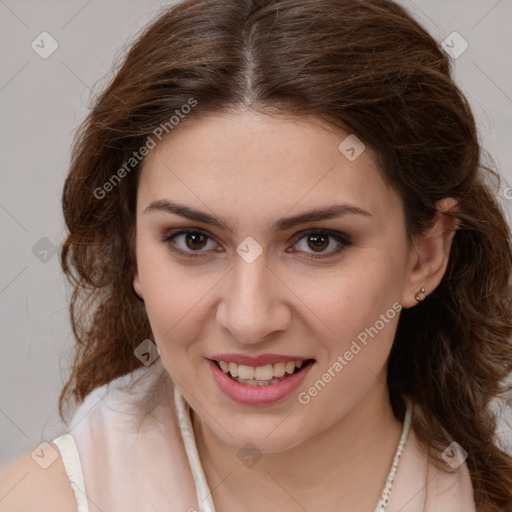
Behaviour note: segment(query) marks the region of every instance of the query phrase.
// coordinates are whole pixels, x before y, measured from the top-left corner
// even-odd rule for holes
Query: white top
[[[60,450],[65,468],[77,501],[77,512],[89,512],[89,503],[93,504],[92,510],[107,510],[111,512],[152,512],[157,509],[172,512],[215,512],[212,496],[199,458],[190,415],[190,407],[172,381],[158,359],[153,365],[141,368],[92,391],[75,412],[66,433],[53,441]],[[402,434],[385,486],[375,512],[396,512],[407,505],[407,512],[433,511],[446,512],[475,512],[471,481],[465,462],[460,466],[455,478],[444,475],[428,475],[426,462],[418,454],[419,445],[412,428],[409,432],[411,412],[411,406],[407,411]],[[428,495],[429,485],[436,488],[435,495]],[[142,420],[144,411],[149,414]]]
[[[75,442],[70,434],[64,434],[53,441],[59,448],[67,475],[69,479],[75,495],[78,507],[76,512],[89,512],[88,503],[85,488],[83,474],[78,453]]]

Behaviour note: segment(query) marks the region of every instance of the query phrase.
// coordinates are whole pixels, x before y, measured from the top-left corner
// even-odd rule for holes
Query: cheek
[[[190,327],[189,317],[200,309],[200,300],[206,288],[196,280],[192,278],[190,272],[185,272],[172,262],[171,258],[162,247],[158,247],[156,242],[150,240],[145,244],[142,236],[137,254],[138,270],[143,290],[145,306],[152,329],[160,349],[165,351],[165,346],[171,339],[180,340],[183,334],[183,330]],[[176,334],[181,332],[181,336]]]
[[[356,404],[375,382],[385,364],[392,346],[401,309],[400,296],[402,271],[399,261],[388,258],[386,261],[381,254],[371,259],[360,260],[337,274],[325,282],[321,292],[316,297],[310,296],[309,302],[314,305],[314,310],[322,320],[322,331],[316,333],[321,348],[318,353],[324,356],[319,359],[317,372],[310,382],[303,388],[302,403],[309,403],[327,423],[336,421],[339,417]]]
[[[327,350],[331,358],[348,350],[353,339],[375,324],[381,314],[385,314],[400,297],[400,276],[404,274],[399,258],[390,256],[395,252],[392,247],[379,248],[360,250],[356,256],[350,256],[335,267],[319,269],[283,270],[280,277],[293,291],[292,295],[283,288],[288,298],[282,297],[289,307],[297,310],[298,320],[322,346],[321,350]],[[202,326],[212,321],[215,316],[213,297],[222,300],[217,294],[216,285],[221,285],[224,294],[229,292],[221,282],[222,271],[216,270],[207,264],[187,265],[179,263],[167,251],[164,244],[151,238],[148,233],[142,233],[137,250],[138,267],[143,287],[146,309],[157,343],[163,352],[171,344],[184,346],[201,334]],[[379,337],[389,336],[390,326],[387,322]],[[390,345],[383,342],[381,346]]]
[[[294,290],[308,308],[302,310],[311,320],[311,326],[332,355],[350,345],[351,341],[377,321],[388,312],[386,320],[394,317],[398,301],[401,297],[402,282],[400,277],[403,273],[398,261],[384,258],[382,254],[378,254],[369,255],[348,260],[328,274],[318,275],[318,278],[303,275],[294,284]],[[389,324],[394,323],[390,320],[382,330],[381,338],[392,335]]]

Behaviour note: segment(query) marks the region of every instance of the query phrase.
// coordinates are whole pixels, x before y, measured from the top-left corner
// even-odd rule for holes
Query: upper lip
[[[220,354],[217,354],[210,357],[210,360],[230,362],[240,365],[251,366],[255,367],[284,362],[306,361],[313,358],[305,358],[301,356],[291,356],[276,354],[262,354],[258,356],[250,356],[242,354],[230,353],[224,353]]]

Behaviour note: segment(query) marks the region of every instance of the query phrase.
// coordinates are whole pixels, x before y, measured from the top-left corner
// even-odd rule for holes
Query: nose
[[[223,289],[223,296],[218,306],[216,319],[219,325],[230,333],[233,338],[240,343],[251,345],[267,340],[272,334],[288,329],[291,319],[291,313],[290,308],[287,304],[286,294],[289,290],[272,269],[269,268],[263,253],[253,263],[248,263],[241,258],[236,258],[233,270],[226,277],[225,285]]]

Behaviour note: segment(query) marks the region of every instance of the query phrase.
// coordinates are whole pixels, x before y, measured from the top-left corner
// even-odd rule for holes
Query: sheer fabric
[[[157,360],[153,365],[141,368],[91,392],[75,412],[66,434],[54,440],[61,451],[64,465],[77,499],[77,512],[94,512],[101,510],[112,512],[214,512],[213,502],[207,486],[200,488],[202,470],[198,457],[188,404],[174,387],[168,373]],[[427,471],[427,459],[421,452],[417,439],[411,427],[397,471],[386,512],[430,512],[476,512],[468,469],[464,462],[455,475],[438,474]],[[192,455],[195,449],[197,465]]]

